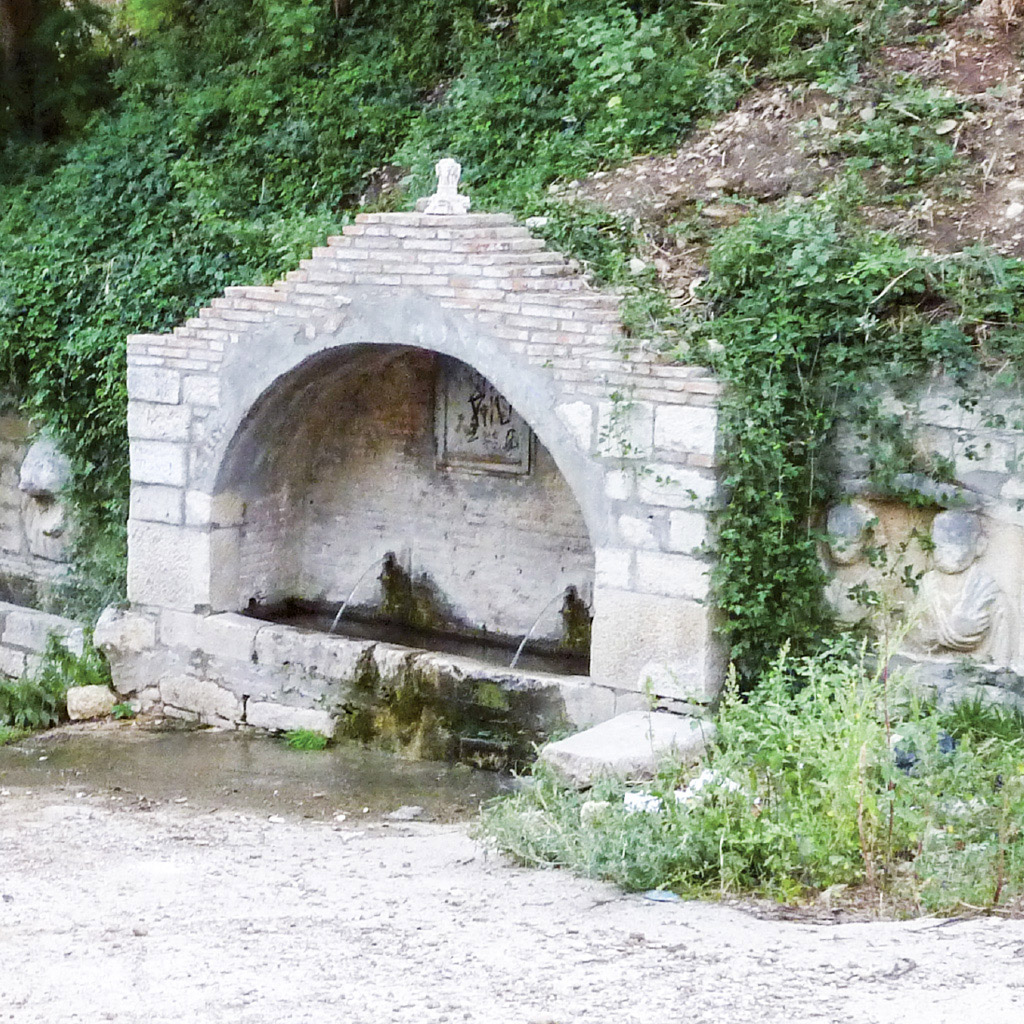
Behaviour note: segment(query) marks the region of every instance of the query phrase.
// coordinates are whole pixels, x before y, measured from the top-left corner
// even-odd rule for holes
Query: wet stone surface
[[[64,792],[75,798],[106,792],[119,802],[152,806],[165,803],[183,803],[200,810],[234,810],[245,813],[330,820],[338,818],[377,820],[404,806],[423,807],[422,820],[445,822],[468,818],[485,801],[512,783],[507,776],[436,762],[410,761],[354,743],[341,742],[323,751],[290,750],[282,739],[244,733],[150,728],[134,723],[112,724],[67,726],[0,749],[0,786]]]

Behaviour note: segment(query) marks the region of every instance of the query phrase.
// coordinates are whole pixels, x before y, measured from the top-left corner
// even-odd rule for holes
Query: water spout
[[[348,595],[341,604],[328,631],[328,635],[334,632],[346,609],[353,598],[357,590],[365,578],[376,568],[390,558],[394,559],[393,553],[389,552],[384,555],[377,558],[368,566],[358,578]]]
[[[567,587],[548,602],[546,603],[521,641],[509,666],[510,671],[515,668],[526,644],[529,640],[545,615],[554,604],[559,601],[564,601],[570,591],[576,592],[574,587]]]

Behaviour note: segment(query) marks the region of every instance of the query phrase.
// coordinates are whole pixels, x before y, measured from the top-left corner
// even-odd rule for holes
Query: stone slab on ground
[[[99,685],[91,685],[68,688],[66,695],[66,700],[68,715],[72,721],[100,718],[110,715],[113,708],[118,699],[114,692],[107,686]]]
[[[539,758],[576,786],[585,787],[602,775],[633,779],[648,778],[654,775],[663,759],[671,757],[688,762],[697,761],[715,735],[715,726],[706,720],[689,716],[655,712],[634,711],[623,714],[568,738],[546,745]]]
[[[249,701],[246,711],[246,723],[252,726],[275,731],[286,732],[294,730],[306,730],[318,733],[330,739],[334,737],[337,723],[335,717],[323,710],[288,706],[271,702],[261,702]]]

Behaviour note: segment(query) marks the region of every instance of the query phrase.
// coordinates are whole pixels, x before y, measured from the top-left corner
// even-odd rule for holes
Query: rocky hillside
[[[860,176],[866,191],[861,205],[870,224],[936,253],[954,253],[979,243],[1005,256],[1024,256],[1024,2],[987,0],[945,24],[905,39],[894,29],[891,43],[880,46],[846,82],[764,81],[725,115],[706,122],[677,148],[667,154],[645,155],[557,186],[557,195],[567,203],[592,205],[632,220],[646,239],[644,256],[675,301],[687,304],[704,274],[708,248],[720,229],[793,195],[812,197],[845,172]]]

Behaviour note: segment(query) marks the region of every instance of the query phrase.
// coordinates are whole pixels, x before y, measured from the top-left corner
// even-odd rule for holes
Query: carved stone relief
[[[490,473],[524,475],[531,471],[532,432],[522,417],[489,381],[470,367],[453,360],[441,359],[438,370],[435,411],[438,465]]]
[[[848,626],[859,625],[870,616],[875,596],[879,594],[884,582],[880,571],[868,558],[869,548],[885,548],[884,534],[872,509],[861,501],[833,506],[829,511],[826,525],[829,538],[827,546],[828,557],[836,571],[826,588],[826,599],[841,624]]]
[[[935,516],[931,529],[931,567],[921,578],[917,599],[913,603],[908,648],[916,653],[949,658],[968,655],[984,664],[996,667],[1007,667],[1011,660],[1007,601],[1000,588],[990,574],[978,562],[987,544],[979,515],[963,511],[944,511]]]
[[[914,661],[958,663],[966,658],[990,669],[1017,668],[1021,646],[1014,609],[1023,597],[1017,567],[1024,538],[1017,536],[1019,531],[987,519],[977,512],[955,509],[935,513],[892,504],[857,501],[833,507],[828,513],[826,554],[832,576],[825,594],[840,624],[878,630],[879,620],[875,613],[880,605],[907,629],[902,652]],[[989,533],[998,533],[998,543],[990,543]]]
[[[26,538],[31,554],[49,561],[62,562],[67,560],[65,536],[65,512],[59,496],[70,476],[69,464],[52,439],[43,435],[31,445],[21,465],[19,476],[19,488],[24,494],[22,514]]]

